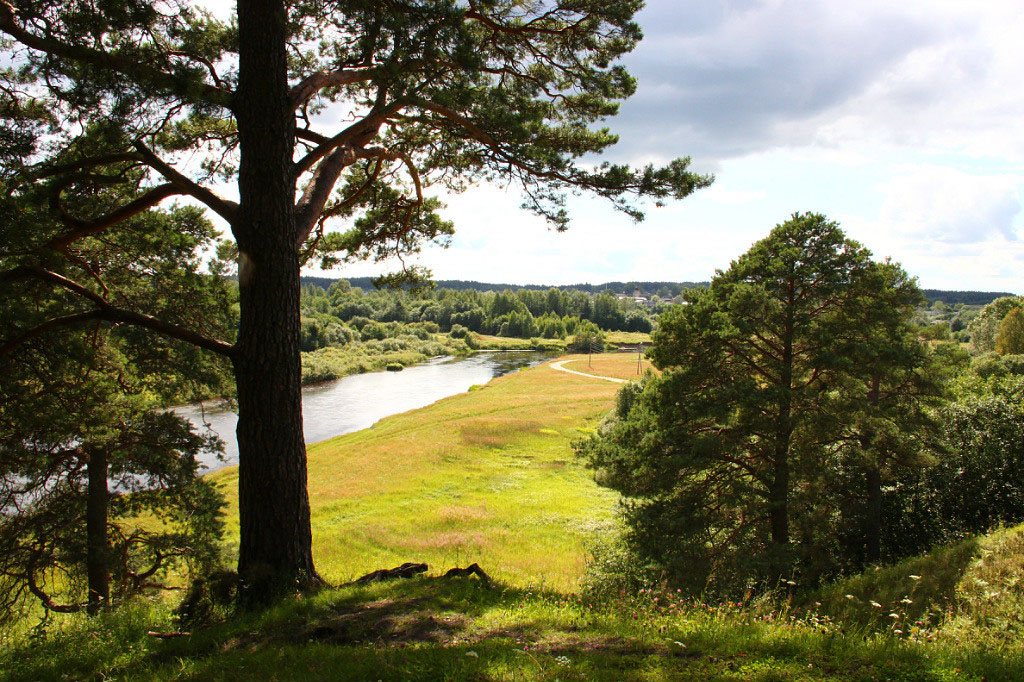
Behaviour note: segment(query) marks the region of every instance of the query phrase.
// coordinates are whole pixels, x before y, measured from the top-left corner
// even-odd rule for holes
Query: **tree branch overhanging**
[[[58,274],[37,266],[21,266],[0,275],[0,282],[33,279],[55,285],[92,302],[96,307],[91,310],[52,319],[0,344],[0,356],[7,354],[22,344],[52,329],[92,320],[100,320],[117,323],[124,323],[142,327],[168,337],[177,339],[230,358],[234,355],[234,347],[226,342],[209,338],[190,329],[161,320],[152,316],[113,306],[96,293]]]
[[[45,246],[65,254],[69,245],[77,240],[97,234],[156,205],[166,198],[183,193],[175,184],[167,183],[153,188],[133,201],[104,216],[88,222],[76,221],[75,228],[48,241]]]
[[[87,64],[123,75],[137,77],[141,76],[151,84],[165,89],[184,99],[198,100],[206,104],[213,104],[226,107],[230,106],[233,95],[231,91],[205,83],[188,80],[132,60],[128,60],[106,52],[78,45],[70,45],[51,38],[37,35],[27,30],[18,23],[16,11],[7,0],[0,0],[0,30],[31,49],[53,56]]]
[[[154,169],[180,190],[180,193],[189,195],[203,203],[231,224],[235,223],[238,207],[237,203],[224,199],[213,192],[188,178],[160,158],[141,141],[136,141],[134,145],[145,163]]]

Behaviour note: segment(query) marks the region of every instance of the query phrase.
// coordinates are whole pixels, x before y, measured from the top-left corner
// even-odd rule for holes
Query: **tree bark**
[[[867,499],[865,537],[865,558],[868,563],[874,563],[880,560],[881,527],[882,523],[882,499],[881,472],[876,465],[870,464],[866,474]]]
[[[874,428],[869,428],[861,435],[861,446],[868,459],[865,481],[866,489],[866,519],[864,533],[866,562],[873,563],[880,560],[880,552],[882,517],[882,479],[880,465],[882,461],[881,453],[876,451]],[[866,396],[873,412],[877,410],[880,400],[880,391],[881,379],[877,375],[872,378],[871,388]]]
[[[240,548],[238,568],[243,602],[266,603],[278,595],[320,583],[312,561],[310,516],[306,475],[306,454],[302,427],[299,337],[299,265],[294,220],[295,180],[291,171],[294,137],[294,117],[289,102],[286,70],[285,9],[282,0],[238,0],[239,57],[239,82],[233,107],[239,129],[239,210],[232,227],[239,249],[240,327],[233,357],[238,396]]]
[[[98,450],[91,453],[87,466],[88,484],[86,506],[86,524],[87,552],[86,565],[88,594],[87,599],[87,612],[91,615],[98,613],[101,608],[109,603],[109,598],[108,533],[107,535],[109,494],[107,484],[108,461],[105,451]]]

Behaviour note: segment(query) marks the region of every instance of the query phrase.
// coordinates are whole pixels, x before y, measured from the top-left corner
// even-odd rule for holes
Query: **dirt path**
[[[551,368],[560,371],[581,376],[604,380],[622,384],[627,383],[628,380],[591,374],[565,368],[564,364],[574,360],[563,360],[551,363]]]

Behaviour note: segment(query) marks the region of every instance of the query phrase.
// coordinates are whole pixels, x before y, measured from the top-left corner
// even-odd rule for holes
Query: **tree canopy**
[[[872,262],[869,251],[845,237],[838,224],[818,214],[796,214],[713,278],[708,288],[685,292],[686,304],[663,313],[648,356],[664,374],[623,390],[616,413],[601,433],[578,447],[601,481],[627,497],[626,518],[634,550],[666,571],[671,579],[697,589],[743,585],[745,580],[790,579],[796,571],[809,572],[808,561],[829,524],[817,517],[831,491],[826,471],[834,470],[840,450],[851,444],[875,463],[894,455],[883,435],[901,427],[895,415],[914,403],[916,393],[907,388],[924,357],[906,326],[921,293],[896,265]]]

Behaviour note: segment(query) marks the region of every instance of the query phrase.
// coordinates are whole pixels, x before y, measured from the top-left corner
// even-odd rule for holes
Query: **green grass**
[[[431,570],[419,578],[372,586],[347,586],[284,602],[263,612],[226,614],[209,627],[182,638],[162,640],[146,633],[175,631],[168,601],[141,601],[96,619],[74,616],[48,621],[44,637],[8,639],[0,649],[0,678],[12,680],[118,679],[129,680],[479,680],[517,682],[531,680],[719,680],[745,682],[845,680],[927,682],[1024,680],[1024,646],[1021,641],[1024,532],[1016,527],[934,551],[928,555],[848,579],[793,605],[765,599],[753,604],[705,604],[662,593],[644,592],[598,603],[584,603],[577,591],[588,539],[612,528],[613,495],[596,487],[570,456],[569,441],[592,427],[610,407],[617,384],[559,372],[544,365],[519,372],[420,410],[390,417],[370,429],[310,446],[309,469],[316,561],[326,578],[338,584],[369,571],[407,561],[429,562]],[[625,378],[636,372],[634,355],[610,355],[569,358],[569,368]],[[439,578],[447,568],[478,562],[497,582],[488,590],[475,578]],[[225,469],[214,476],[233,495],[237,472]],[[238,524],[234,505],[228,521]]]
[[[616,496],[598,486],[573,458],[569,443],[606,414],[618,387],[614,384],[560,372],[545,364],[500,378],[476,390],[448,398],[425,408],[390,417],[368,429],[309,446],[308,467],[316,566],[333,583],[344,582],[376,569],[415,560],[446,569],[476,562],[501,582],[517,586],[532,584],[574,591],[584,568],[584,546],[593,535],[611,526]],[[234,494],[237,487],[237,468],[228,468],[213,475],[230,499],[228,527],[238,528]]]
[[[908,559],[891,566],[879,567],[829,586],[810,596],[804,605],[836,621],[919,641],[944,641],[956,644],[984,642],[989,648],[996,650],[1009,646],[1019,648],[1024,642],[1024,526],[1016,526],[934,549],[925,555]]]
[[[302,383],[309,384],[337,379],[349,375],[385,369],[390,366],[409,366],[440,355],[465,355],[472,352],[462,340],[451,338],[443,334],[436,334],[427,339],[421,339],[408,333],[396,337],[321,348],[314,351],[302,353]]]
[[[475,348],[482,350],[528,350],[551,351],[566,351],[568,340],[555,338],[551,339],[534,337],[528,339],[512,337],[504,337],[472,333]]]
[[[571,595],[537,589],[504,587],[487,590],[475,579],[423,577],[389,584],[331,590],[300,600],[289,600],[265,612],[241,614],[180,639],[162,640],[146,635],[147,628],[168,629],[172,626],[160,612],[140,607],[91,622],[80,619],[41,642],[3,652],[0,663],[9,680],[115,679],[130,680],[501,680],[721,680],[755,682],[778,680],[898,680],[924,682],[1019,680],[1024,676],[1024,661],[1018,648],[999,652],[968,644],[957,646],[912,642],[888,636],[742,610],[678,602],[652,594],[601,606],[586,605]]]

